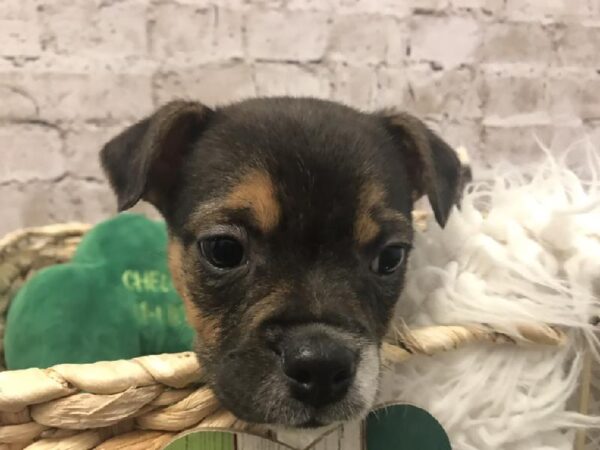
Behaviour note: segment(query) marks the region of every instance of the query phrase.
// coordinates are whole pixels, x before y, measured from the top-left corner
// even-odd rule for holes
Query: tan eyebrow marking
[[[377,182],[369,181],[363,185],[359,194],[359,199],[354,228],[354,240],[360,245],[365,245],[376,237],[380,230],[379,226],[372,216],[372,212],[375,207],[381,205],[385,197],[382,187]]]
[[[275,187],[270,176],[266,171],[255,169],[244,175],[240,181],[234,186],[226,197],[224,203],[225,207],[231,209],[249,209],[261,230],[266,233],[271,231],[278,225],[281,215],[281,208],[277,199]]]
[[[404,214],[399,211],[392,209],[388,208],[384,208],[379,214],[384,221],[394,222],[399,225],[406,228],[411,229],[412,227],[411,220]]]
[[[405,243],[411,243],[413,236],[413,226],[410,218],[403,213],[399,211],[392,209],[388,208],[384,208],[379,214],[379,215],[383,221],[395,223],[399,228],[397,237],[405,241]]]
[[[359,195],[359,205],[354,225],[354,239],[358,244],[363,246],[375,239],[381,230],[381,226],[376,220],[374,216],[374,210],[377,210],[377,218],[383,221],[395,223],[401,229],[399,237],[409,242],[412,237],[412,226],[411,219],[399,211],[389,208],[385,206],[385,192],[382,186],[376,182],[371,181],[364,184]]]
[[[276,195],[275,187],[267,173],[259,170],[253,170],[240,178],[238,182],[233,185],[225,195],[203,203],[194,211],[185,227],[188,232],[195,233],[212,225],[222,222],[226,222],[234,211],[249,210],[253,220],[262,232],[267,233],[273,230],[279,223],[281,216],[281,208]]]

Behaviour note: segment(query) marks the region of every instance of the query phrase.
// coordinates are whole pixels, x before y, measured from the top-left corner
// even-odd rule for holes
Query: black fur
[[[198,356],[219,399],[239,417],[254,422],[282,423],[291,426],[345,419],[369,407],[350,395],[344,404],[321,411],[312,410],[290,398],[270,340],[287,329],[316,323],[333,333],[343,333],[348,344],[358,351],[368,345],[380,346],[403,284],[405,265],[392,275],[382,277],[370,271],[370,263],[391,237],[409,246],[412,238],[411,217],[415,193],[428,195],[438,220],[443,226],[456,199],[461,165],[449,146],[417,120],[407,115],[403,119],[359,112],[339,104],[313,99],[274,98],[249,100],[211,111],[202,106],[184,103],[168,106],[114,138],[102,151],[103,164],[123,210],[143,197],[153,202],[165,217],[173,240],[182,245],[186,292],[199,312],[218,323],[218,343],[210,343],[199,331]],[[243,211],[233,211],[218,222],[198,225],[197,209],[225,196],[251,168],[266,172],[274,184],[281,215],[275,229],[266,234],[258,230]],[[196,247],[201,227],[236,226],[247,236],[248,264],[242,269],[219,275],[206,268]],[[385,202],[370,213],[379,226],[379,234],[365,246],[356,245],[355,227],[363,188],[374,184],[384,187]],[[279,291],[283,289],[281,302],[258,324],[253,319],[265,300]],[[407,219],[402,226],[384,214],[383,206]]]

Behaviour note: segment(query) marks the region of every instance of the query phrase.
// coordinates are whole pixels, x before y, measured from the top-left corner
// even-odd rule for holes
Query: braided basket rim
[[[228,412],[219,409],[218,403],[209,388],[202,384],[202,370],[192,352],[145,356],[126,361],[114,361],[80,365],[63,364],[50,368],[0,372],[0,444],[28,441],[41,447],[58,439],[66,443],[76,439],[87,440],[105,449],[122,448],[127,439],[143,439],[142,448],[158,448],[182,433],[198,428],[223,429],[264,434],[263,430],[239,421]],[[400,362],[414,355],[429,355],[450,350],[472,342],[561,345],[567,338],[563,332],[544,325],[529,325],[519,327],[520,336],[509,336],[485,326],[444,326],[413,330],[403,329],[395,330],[381,348],[387,365]],[[21,280],[42,266],[68,261],[82,237],[92,226],[88,224],[73,222],[17,230],[0,239],[0,268],[10,260],[22,265],[14,273],[15,280]],[[5,285],[11,279],[3,279],[0,271],[0,309],[4,305],[0,319],[0,334],[4,328],[5,315],[10,301]],[[100,408],[108,398],[113,406],[108,413]],[[36,255],[44,260],[40,267]],[[24,253],[28,258],[19,260]]]

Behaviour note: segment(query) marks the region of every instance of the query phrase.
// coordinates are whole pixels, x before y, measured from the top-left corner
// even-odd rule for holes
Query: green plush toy
[[[166,256],[167,236],[165,225],[134,214],[122,214],[96,226],[83,238],[71,262],[46,268],[31,278],[13,299],[8,315],[4,343],[7,367],[12,370],[34,367],[43,368],[62,363],[87,363],[106,360],[127,359],[143,355],[177,352],[191,350],[194,333],[186,321],[182,301],[174,289],[168,269]]]

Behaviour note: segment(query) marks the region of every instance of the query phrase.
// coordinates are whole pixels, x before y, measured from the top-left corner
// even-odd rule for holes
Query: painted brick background
[[[71,220],[96,221],[114,212],[114,205],[97,163],[97,152],[104,141],[163,102],[176,97],[191,97],[213,105],[253,95],[282,94],[310,95],[340,100],[364,109],[397,105],[422,117],[452,144],[467,144],[480,164],[491,165],[502,159],[521,161],[540,158],[534,135],[556,150],[588,135],[600,145],[600,0],[154,0],[0,0],[0,234],[23,226]]]

